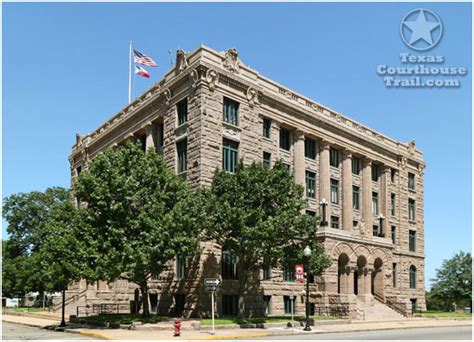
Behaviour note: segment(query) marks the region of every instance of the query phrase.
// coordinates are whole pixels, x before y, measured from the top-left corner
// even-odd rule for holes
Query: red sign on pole
[[[295,265],[295,273],[296,277],[295,277],[297,282],[304,283],[304,266],[302,265]]]

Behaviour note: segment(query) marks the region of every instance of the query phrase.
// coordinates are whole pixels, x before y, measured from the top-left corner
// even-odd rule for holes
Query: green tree
[[[215,241],[237,259],[237,274],[239,281],[239,315],[245,314],[245,296],[251,288],[259,271],[267,267],[283,267],[305,262],[303,252],[306,245],[310,246],[313,252],[310,261],[311,273],[318,275],[330,265],[330,259],[325,255],[323,246],[317,242],[316,235],[318,219],[302,213],[307,206],[307,202],[303,197],[303,188],[295,183],[284,164],[279,162],[271,169],[258,162],[245,167],[241,160],[234,174],[216,170],[210,190],[209,188],[207,215],[208,239]]]
[[[436,277],[430,281],[432,281],[432,286],[429,299],[437,305],[441,306],[446,310],[451,310],[454,306],[462,307],[467,305],[472,307],[472,257],[470,253],[460,251],[451,258],[443,261],[442,267],[436,270]]]
[[[199,194],[190,190],[184,180],[166,167],[161,157],[151,150],[144,152],[139,145],[129,143],[122,147],[107,150],[96,157],[91,163],[87,171],[82,172],[74,186],[74,191],[80,202],[84,204],[81,210],[82,223],[81,232],[90,249],[89,264],[96,272],[87,276],[91,280],[111,280],[122,278],[138,285],[142,293],[144,314],[149,316],[148,293],[148,281],[152,275],[160,275],[166,268],[168,263],[177,256],[186,257],[199,253],[200,229],[198,209]]]

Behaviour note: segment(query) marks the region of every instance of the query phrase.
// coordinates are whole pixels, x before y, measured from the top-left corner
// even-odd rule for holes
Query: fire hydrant
[[[174,326],[174,335],[175,337],[180,336],[181,332],[181,323],[179,319],[175,319]]]

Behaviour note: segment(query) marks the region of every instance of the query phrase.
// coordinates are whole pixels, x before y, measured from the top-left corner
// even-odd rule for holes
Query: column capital
[[[299,129],[295,129],[294,132],[294,137],[295,141],[300,140],[304,140],[305,138],[304,133],[303,131]]]
[[[364,157],[362,161],[363,161],[363,165],[366,166],[371,166],[372,164],[372,159],[368,158],[369,157]]]
[[[329,142],[326,140],[320,140],[318,143],[320,147],[321,150],[329,150],[330,146]]]
[[[152,130],[153,126],[152,122],[147,122],[145,126],[145,132],[147,135],[152,133]]]
[[[342,154],[344,158],[352,158],[352,151],[348,150],[350,149],[345,148],[342,150]]]
[[[391,167],[385,164],[382,166],[382,171],[383,173],[387,173],[391,172]]]

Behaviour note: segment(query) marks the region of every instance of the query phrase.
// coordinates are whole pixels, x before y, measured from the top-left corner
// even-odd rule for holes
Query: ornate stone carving
[[[360,220],[357,227],[358,227],[360,235],[364,237],[368,236],[368,234],[366,224],[364,220]]]
[[[82,143],[83,136],[82,136],[78,133],[76,133],[76,144],[78,145]]]
[[[192,84],[191,83],[192,88],[195,88],[199,79],[199,74],[197,70],[195,69],[193,69],[190,73],[190,77]]]
[[[246,95],[248,100],[251,107],[256,103],[258,103],[258,92],[255,88],[251,87],[249,87],[246,92]]]
[[[163,90],[163,94],[164,94],[166,100],[165,101],[166,105],[169,105],[170,100],[172,96],[171,91],[170,92],[169,88],[167,88]]]
[[[422,162],[418,164],[418,171],[420,175],[423,175],[424,167],[425,169],[426,165],[424,162]]]
[[[399,156],[398,164],[401,169],[405,169],[407,165],[407,158],[404,156]]]
[[[176,70],[178,74],[188,67],[187,54],[185,51],[181,50],[177,50],[176,55]]]
[[[414,155],[415,153],[416,146],[416,142],[417,141],[413,140],[408,144],[408,151],[410,155]]]
[[[225,57],[224,66],[226,68],[230,71],[239,73],[240,71],[240,62],[237,50],[238,49],[232,48],[225,53]]]
[[[206,80],[208,83],[209,87],[211,91],[214,91],[217,86],[219,80],[219,76],[217,71],[214,69],[208,69],[206,73]]]

